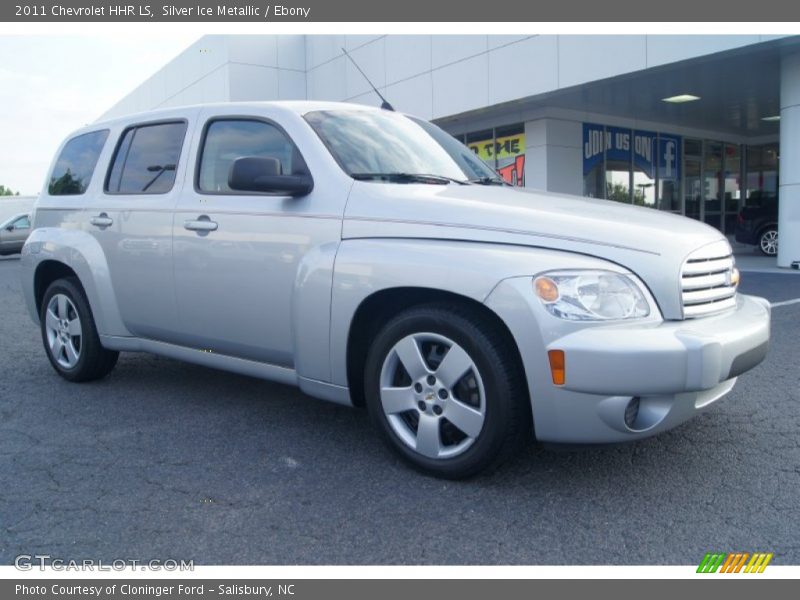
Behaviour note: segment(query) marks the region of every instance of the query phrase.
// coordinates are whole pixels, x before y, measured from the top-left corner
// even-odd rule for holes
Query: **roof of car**
[[[198,104],[165,108],[129,114],[109,119],[99,120],[84,127],[80,131],[89,130],[120,123],[130,123],[140,121],[146,118],[148,120],[179,116],[181,112],[189,109],[208,108],[230,111],[234,109],[246,114],[248,110],[262,108],[267,106],[302,115],[312,111],[344,109],[355,110],[378,111],[382,109],[372,106],[352,103],[323,101],[297,100],[299,101],[274,101],[228,102]]]

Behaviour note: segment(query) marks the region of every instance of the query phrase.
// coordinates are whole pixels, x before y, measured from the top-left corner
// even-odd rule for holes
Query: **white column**
[[[793,262],[800,261],[800,52],[782,57],[781,67],[781,87],[780,102],[781,106],[780,137],[779,236],[779,249],[777,263],[779,267],[790,267]]]
[[[525,174],[526,187],[568,194],[583,195],[582,166],[582,126],[580,122],[549,118],[543,118],[525,123],[526,144]]]

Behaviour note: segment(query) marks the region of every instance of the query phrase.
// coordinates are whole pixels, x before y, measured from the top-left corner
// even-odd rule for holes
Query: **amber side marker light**
[[[553,383],[556,385],[565,385],[565,355],[563,350],[549,350],[548,355],[550,366]]]
[[[542,301],[549,303],[557,301],[559,297],[559,292],[557,284],[551,279],[548,277],[542,276],[536,278],[534,282],[534,288],[537,295]]]

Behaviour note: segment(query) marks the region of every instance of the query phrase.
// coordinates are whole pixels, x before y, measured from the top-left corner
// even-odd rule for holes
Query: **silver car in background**
[[[120,351],[145,351],[297,386],[310,395],[347,405],[365,406],[388,445],[414,466],[442,477],[466,477],[502,463],[533,435],[550,443],[604,443],[641,439],[680,424],[732,391],[738,376],[760,363],[768,350],[770,313],[767,301],[737,293],[738,275],[729,244],[718,231],[695,221],[645,208],[508,187],[467,148],[430,123],[385,110],[338,103],[296,102],[224,104],[170,109],[93,124],[71,135],[59,150],[35,210],[35,228],[23,251],[23,290],[32,318],[39,324],[46,353],[56,371],[70,381],[89,381],[112,371]]]
[[[31,222],[29,214],[18,214],[0,223],[0,256],[15,254],[20,253],[28,236],[31,231]]]

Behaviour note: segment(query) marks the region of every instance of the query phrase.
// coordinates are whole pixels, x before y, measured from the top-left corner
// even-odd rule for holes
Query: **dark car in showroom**
[[[750,196],[745,207],[739,212],[735,234],[736,242],[755,245],[764,255],[775,256],[778,251],[778,200],[776,195],[758,193]]]

